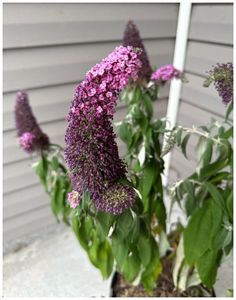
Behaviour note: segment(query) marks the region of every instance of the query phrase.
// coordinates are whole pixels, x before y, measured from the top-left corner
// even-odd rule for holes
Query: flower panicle
[[[229,63],[219,63],[212,67],[214,68],[208,72],[208,76],[203,85],[206,87],[209,87],[211,83],[215,82],[214,83],[215,88],[222,99],[222,102],[227,105],[229,102],[233,101],[233,65],[230,61]]]
[[[18,91],[16,95],[16,100],[14,112],[15,118],[15,124],[17,135],[19,138],[19,143],[24,150],[29,153],[35,151],[40,151],[48,148],[49,144],[49,139],[47,135],[43,132],[39,126],[30,106],[27,93],[24,91]]]
[[[116,48],[113,52],[87,72],[85,80],[80,83],[76,88],[68,118],[68,126],[65,137],[66,148],[65,149],[65,158],[69,169],[73,190],[77,192],[80,196],[85,192],[89,192],[92,200],[98,210],[102,210],[116,214],[120,214],[125,209],[131,206],[134,201],[134,195],[127,186],[121,186],[117,182],[126,176],[126,167],[123,161],[119,157],[118,149],[112,125],[112,121],[115,110],[118,94],[128,82],[130,78],[136,79],[141,63],[139,59],[140,52],[135,50],[131,47],[125,47],[121,46]],[[111,191],[114,191],[114,198],[107,195],[112,195]]]
[[[132,20],[129,20],[126,26],[123,37],[123,46],[127,47],[128,46],[132,46],[132,47],[141,49],[142,51],[140,55],[140,59],[142,63],[142,67],[139,69],[138,76],[140,80],[144,79],[149,80],[152,73],[152,69],[150,64],[146,50],[142,40],[138,29]]]
[[[162,66],[152,73],[154,74],[151,75],[151,79],[163,85],[167,82],[174,78],[179,79],[184,79],[184,74],[180,70],[176,69],[173,65],[169,64],[167,65]]]

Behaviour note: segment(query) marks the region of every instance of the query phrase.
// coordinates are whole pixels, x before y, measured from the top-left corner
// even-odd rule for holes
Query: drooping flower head
[[[164,66],[163,66],[159,68],[154,72],[153,73],[151,77],[152,80],[156,81],[162,85],[163,85],[168,81],[174,78],[181,79],[179,78],[183,78],[183,72],[180,71],[173,66],[174,65],[169,64]]]
[[[112,121],[115,110],[118,94],[128,82],[129,78],[137,79],[137,74],[141,64],[139,57],[140,51],[136,51],[131,47],[127,47],[119,46],[108,57],[102,60],[100,64],[95,65],[87,74],[85,80],[80,83],[76,88],[68,118],[69,124],[66,133],[65,140],[66,144],[65,155],[66,160],[70,173],[69,172],[74,191],[81,195],[88,190],[97,209],[117,214],[121,213],[124,209],[131,206],[134,201],[134,193],[132,189],[127,186],[122,186],[118,183],[119,179],[125,178],[126,170],[125,164],[119,157],[118,150],[112,125]],[[114,191],[114,197],[109,197],[112,191]]]
[[[23,149],[28,152],[39,151],[45,149],[49,146],[49,140],[47,135],[43,133],[39,126],[30,106],[28,98],[27,93],[23,91],[19,91],[16,95],[16,101],[14,113],[15,113],[15,122],[17,134],[19,138],[19,142]]]
[[[221,64],[219,63],[212,67],[214,68],[208,72],[209,74],[208,78],[204,81],[204,86],[207,87],[213,82],[216,89],[224,104],[228,104],[229,102],[233,101],[233,64],[231,63]]]
[[[146,50],[140,35],[139,31],[133,21],[129,20],[127,24],[124,32],[123,41],[123,46],[131,46],[135,48],[139,48],[143,50],[140,56],[140,59],[142,63],[142,67],[140,69],[138,73],[138,77],[141,79],[144,78],[148,80],[149,80],[152,73],[152,69],[150,64]]]

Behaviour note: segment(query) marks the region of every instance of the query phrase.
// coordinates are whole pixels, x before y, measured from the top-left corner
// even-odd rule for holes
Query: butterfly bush
[[[204,81],[204,86],[208,87],[214,81],[214,85],[220,97],[221,97],[224,104],[228,104],[229,102],[233,101],[233,64],[231,63],[219,63],[214,66],[213,65],[213,69],[209,71],[209,75],[205,82]]]
[[[148,80],[149,80],[152,73],[152,69],[150,64],[146,50],[140,35],[139,31],[135,25],[133,21],[130,20],[127,24],[124,32],[123,41],[123,46],[131,46],[137,48],[142,49],[142,51],[139,57],[142,63],[142,67],[139,70],[138,75],[139,79],[143,79],[144,78]]]
[[[30,106],[27,93],[23,91],[19,91],[16,95],[16,101],[14,115],[15,113],[15,122],[17,134],[19,138],[19,143],[23,149],[27,152],[40,151],[49,147],[49,139],[47,135],[43,133],[39,126]]]
[[[65,151],[65,158],[68,166],[74,194],[77,193],[80,198],[84,192],[88,191],[97,209],[116,214],[121,214],[126,208],[131,207],[134,202],[135,194],[131,186],[121,185],[119,181],[126,177],[126,167],[123,161],[119,157],[118,150],[112,125],[112,121],[118,95],[128,82],[130,78],[136,81],[141,63],[139,58],[140,50],[129,47],[119,46],[99,64],[97,64],[86,74],[86,78],[76,87],[72,103],[68,117],[68,126],[65,137],[66,148]]]
[[[155,81],[157,81],[161,84],[165,84],[168,81],[174,78],[181,79],[183,75],[184,74],[173,66],[174,65],[169,64],[164,66],[163,66],[159,68],[151,75],[151,79]]]

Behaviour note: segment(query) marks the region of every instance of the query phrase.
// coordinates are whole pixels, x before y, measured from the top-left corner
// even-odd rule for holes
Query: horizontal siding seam
[[[79,46],[81,45],[86,46],[102,44],[117,43],[122,44],[122,39],[112,39],[110,40],[101,40],[93,41],[87,42],[89,41],[83,42],[74,42],[66,43],[50,44],[29,46],[11,47],[7,47],[3,48],[3,53],[9,51],[14,50],[26,50],[47,48],[67,47],[68,46]],[[146,38],[142,39],[144,43],[146,42],[171,40],[175,40],[175,35],[169,35],[171,36],[164,37],[160,37]],[[119,46],[118,44],[116,45]]]
[[[41,205],[40,205],[37,207],[27,210],[24,211],[24,212],[16,214],[15,215],[10,217],[4,218],[4,208],[3,211],[3,223],[9,221],[13,220],[16,217],[20,217],[24,215],[26,215],[33,212],[33,211],[37,211],[38,209],[42,209],[46,207],[50,206],[50,201],[48,201],[48,203]]]
[[[232,47],[233,45],[233,43],[228,43],[216,42],[203,39],[192,38],[188,38],[188,42],[193,42],[201,44],[207,44],[219,46]]]

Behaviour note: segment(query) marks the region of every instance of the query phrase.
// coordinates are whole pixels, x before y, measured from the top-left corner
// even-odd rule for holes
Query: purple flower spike
[[[216,64],[210,72],[209,70],[209,76],[203,85],[208,86],[213,82],[216,89],[224,104],[228,104],[229,102],[233,101],[233,64],[231,63],[221,64],[220,63]]]
[[[29,104],[27,93],[23,91],[18,91],[16,97],[15,112],[15,121],[17,136],[20,137],[20,144],[27,152],[40,151],[48,148],[49,144],[49,140],[47,135],[42,132],[41,128],[40,128]]]
[[[152,73],[152,68],[151,68],[147,53],[139,32],[133,21],[129,20],[127,24],[124,32],[123,41],[123,46],[133,46],[131,47],[142,49],[142,51],[140,55],[140,59],[142,63],[142,69],[141,67],[137,76],[141,79],[146,78],[144,79],[149,80]]]
[[[152,74],[151,79],[159,82],[159,83],[163,85],[164,84],[168,81],[174,78],[175,78],[179,79],[183,77],[183,73],[174,67],[174,66],[170,64],[168,65],[163,66],[158,69]]]
[[[134,201],[134,195],[128,186],[117,186],[117,181],[126,177],[126,168],[124,163],[119,157],[118,150],[112,125],[112,121],[115,110],[118,94],[128,82],[129,78],[136,79],[138,71],[141,65],[139,58],[139,52],[134,51],[133,47],[126,47],[120,46],[87,73],[85,80],[77,86],[68,118],[69,124],[66,132],[65,141],[66,145],[65,154],[66,161],[69,169],[69,173],[74,191],[81,195],[88,190],[94,203],[98,210],[102,210],[116,214],[121,213],[126,208],[130,207]],[[112,194],[114,190],[116,196],[109,202],[108,195]]]

